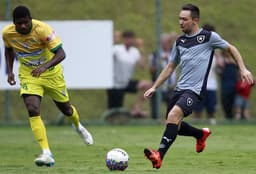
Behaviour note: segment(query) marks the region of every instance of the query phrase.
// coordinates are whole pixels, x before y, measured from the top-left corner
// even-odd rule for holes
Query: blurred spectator
[[[135,93],[139,92],[137,99],[131,112],[131,115],[135,117],[145,117],[146,113],[142,111],[142,106],[144,102],[143,92],[151,86],[151,81],[147,80],[136,80],[132,79],[133,74],[136,64],[139,64],[142,69],[145,65],[145,61],[143,60],[143,56],[141,56],[140,51],[135,47],[135,43],[136,39],[134,31],[124,31],[122,34],[122,39],[123,43],[114,45],[113,51],[114,71],[113,69],[114,75],[114,87],[107,90],[108,100],[108,108],[110,109],[115,108],[119,108],[123,107],[123,103],[125,94],[127,92],[131,93]]]
[[[211,67],[209,73],[207,81],[206,91],[205,92],[205,96],[195,107],[193,113],[194,111],[194,119],[195,117],[196,121],[200,121],[204,107],[206,110],[207,114],[207,118],[210,124],[216,124],[215,114],[216,110],[217,98],[217,89],[218,83],[217,85],[216,71],[216,67],[219,57],[217,53],[214,53]],[[209,24],[205,24],[202,28],[208,31],[215,31],[215,27],[214,26]]]
[[[225,116],[226,119],[233,119],[234,117],[234,112],[233,110],[236,93],[236,86],[238,79],[238,67],[232,57],[227,51],[223,50],[221,52],[222,63],[220,65],[221,93],[221,100],[222,106]]]
[[[141,55],[141,57],[140,62],[141,60],[140,65],[143,69],[144,68],[146,67],[146,60],[145,55],[144,40],[141,38],[136,38],[135,41],[135,45],[134,45],[139,51]]]
[[[172,48],[173,45],[178,36],[175,32],[171,32],[170,34],[165,33],[161,35],[161,41],[160,56],[160,60],[157,56],[157,51],[155,51],[149,56],[150,66],[150,71],[152,79],[152,81],[155,81],[156,80],[158,75],[157,72],[157,66],[160,65],[159,73],[168,63],[168,58],[171,52]],[[176,71],[174,71],[172,75],[165,82],[162,86],[161,91],[163,101],[166,103],[168,109],[168,105],[170,102],[171,95],[174,88],[176,84],[177,79],[176,78]],[[157,99],[155,95],[151,97],[151,110],[152,108],[151,114],[154,116],[156,116],[157,112],[156,114],[155,106],[157,101]]]
[[[248,120],[252,117],[250,117],[249,106],[249,99],[251,91],[251,89],[252,85],[247,84],[249,83],[244,82],[240,79],[239,79],[236,85],[236,92],[237,92],[235,100],[235,118],[236,120],[240,120],[243,116],[246,120]]]
[[[113,34],[113,40],[114,44],[118,44],[121,43],[121,35],[122,35],[121,31],[117,30],[115,30]]]
[[[144,40],[141,38],[136,38],[135,41],[135,47],[139,49],[140,52],[144,54]]]

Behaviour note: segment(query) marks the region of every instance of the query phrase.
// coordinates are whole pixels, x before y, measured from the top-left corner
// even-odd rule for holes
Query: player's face
[[[191,11],[187,10],[181,10],[180,14],[179,15],[179,22],[182,33],[183,32],[187,34],[190,34],[193,30],[193,29],[197,22],[197,18],[193,19],[191,15]]]
[[[23,18],[19,18],[15,19],[14,23],[16,28],[16,31],[21,34],[28,34],[31,30],[32,25],[32,21],[30,17],[27,17]]]

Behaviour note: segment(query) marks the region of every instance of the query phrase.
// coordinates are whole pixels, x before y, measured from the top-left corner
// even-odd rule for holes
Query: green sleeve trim
[[[59,44],[59,45],[52,49],[51,48],[51,52],[53,52],[53,53],[57,51],[58,49],[62,47],[62,44]]]

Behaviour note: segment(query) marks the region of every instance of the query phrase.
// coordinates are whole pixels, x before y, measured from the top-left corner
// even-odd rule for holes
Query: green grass
[[[195,140],[188,137],[178,137],[175,143],[169,151],[160,170],[152,169],[151,164],[147,161],[143,155],[143,148],[148,147],[157,148],[164,127],[161,124],[156,126],[90,126],[89,128],[93,135],[95,140],[95,146],[87,146],[83,144],[78,135],[69,127],[49,127],[47,128],[50,145],[55,157],[56,163],[54,167],[48,168],[35,166],[33,162],[36,154],[40,153],[39,147],[35,141],[29,127],[0,127],[0,135],[1,139],[0,148],[1,159],[0,166],[0,173],[7,174],[29,174],[36,173],[73,174],[82,173],[95,174],[116,173],[139,174],[137,173],[182,174],[186,173],[193,174],[214,174],[218,173],[225,174],[235,174],[239,173],[254,174],[256,170],[255,161],[256,157],[255,150],[256,141],[252,134],[255,130],[255,126],[245,125],[213,126],[211,127],[213,134],[207,141],[208,145],[204,152],[200,154],[195,153]],[[110,172],[105,166],[105,156],[108,150],[115,147],[124,148],[130,156],[129,166],[125,172]]]

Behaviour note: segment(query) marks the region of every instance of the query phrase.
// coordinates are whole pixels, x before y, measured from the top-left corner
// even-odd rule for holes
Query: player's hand
[[[34,77],[38,77],[48,69],[42,65],[42,66],[39,67],[35,69],[31,72],[31,75]]]
[[[151,97],[153,97],[151,96],[155,93],[156,89],[152,87],[151,88],[147,90],[144,94],[144,98],[147,99]]]
[[[15,85],[16,83],[15,78],[13,73],[9,73],[11,74],[8,74],[7,82],[11,85]]]
[[[251,72],[246,69],[240,72],[241,73],[241,77],[243,82],[247,82],[248,84],[253,85],[254,83],[254,79],[251,73]]]

